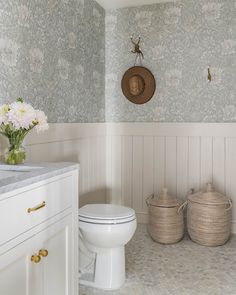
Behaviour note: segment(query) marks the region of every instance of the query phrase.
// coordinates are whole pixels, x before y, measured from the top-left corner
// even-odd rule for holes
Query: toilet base
[[[80,280],[80,284],[88,286],[105,290],[116,290],[121,288],[125,281],[125,252],[124,247],[113,248],[111,249],[107,248],[103,249],[98,249],[96,256],[94,275],[88,274],[83,274]]]

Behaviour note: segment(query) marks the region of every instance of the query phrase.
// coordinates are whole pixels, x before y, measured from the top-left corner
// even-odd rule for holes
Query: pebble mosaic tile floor
[[[154,242],[149,236],[146,229],[146,225],[138,225],[135,235],[126,247],[126,256],[127,278],[125,285],[119,291],[103,291],[91,288],[80,286],[80,295],[236,295],[236,235],[232,236],[229,242],[224,246],[212,248],[201,246],[192,242],[187,236],[179,243],[172,245],[162,245]]]

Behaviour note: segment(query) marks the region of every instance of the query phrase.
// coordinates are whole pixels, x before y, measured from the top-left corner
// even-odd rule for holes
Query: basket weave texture
[[[211,184],[207,184],[207,191],[204,193],[199,193],[188,196],[187,219],[187,226],[189,235],[192,240],[197,243],[206,246],[218,246],[222,245],[226,243],[230,237],[231,231],[232,209],[232,203],[230,199],[214,191],[214,190]]]
[[[149,210],[148,231],[153,240],[163,244],[171,244],[176,243],[182,239],[184,234],[184,225],[183,210],[182,203],[178,200],[168,195],[166,189],[163,189],[158,198],[155,198],[153,195],[147,199],[147,203]]]

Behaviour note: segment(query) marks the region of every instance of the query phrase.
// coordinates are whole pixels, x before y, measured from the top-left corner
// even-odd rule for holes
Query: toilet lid
[[[90,204],[82,207],[79,211],[79,216],[82,217],[90,219],[103,220],[108,220],[106,221],[113,220],[120,220],[129,218],[135,216],[135,212],[133,209],[126,207],[118,205],[110,204]]]

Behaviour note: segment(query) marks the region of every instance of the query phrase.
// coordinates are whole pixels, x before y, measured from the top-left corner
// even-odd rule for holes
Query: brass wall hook
[[[137,60],[139,57],[140,64],[142,64],[142,59],[144,59],[144,55],[141,49],[140,48],[140,43],[141,39],[140,35],[137,42],[135,42],[133,36],[131,36],[130,39],[134,47],[133,50],[131,50],[132,53],[136,55],[135,60],[135,65]]]
[[[212,81],[212,77],[210,69],[210,65],[208,68],[208,81],[211,82]]]

